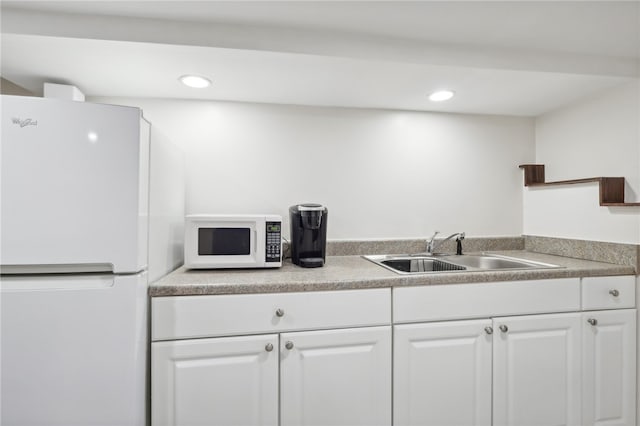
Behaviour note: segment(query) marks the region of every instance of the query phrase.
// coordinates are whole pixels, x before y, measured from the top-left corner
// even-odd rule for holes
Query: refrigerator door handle
[[[114,275],[108,275],[72,276],[68,275],[50,276],[13,276],[8,280],[6,276],[0,283],[0,290],[2,293],[13,292],[38,291],[78,290],[92,290],[110,288],[114,286]]]

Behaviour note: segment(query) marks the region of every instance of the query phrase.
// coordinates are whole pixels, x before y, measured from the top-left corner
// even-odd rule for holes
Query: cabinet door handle
[[[294,345],[293,342],[289,341],[288,340],[285,344],[285,348],[289,350],[293,349]]]
[[[505,324],[499,326],[500,331],[504,333],[508,332],[508,328]]]
[[[593,318],[589,318],[587,321],[590,325],[595,326],[599,323],[598,322],[597,319]]]
[[[610,291],[609,289],[609,294],[613,296],[614,297],[618,297],[619,295],[619,291],[616,289],[611,289]]]
[[[267,352],[271,352],[274,348],[273,344],[272,343],[268,343],[265,347],[265,349]]]
[[[484,328],[484,331],[489,335],[493,334],[493,330],[494,331],[492,327],[488,326]]]
[[[278,308],[275,312],[276,316],[281,317],[283,317],[285,314],[284,310],[280,308]]]

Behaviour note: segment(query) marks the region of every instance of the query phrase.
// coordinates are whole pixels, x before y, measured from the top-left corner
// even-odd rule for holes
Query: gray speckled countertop
[[[232,270],[189,270],[182,267],[150,285],[149,294],[154,297],[165,296],[231,294],[290,292],[335,290],[465,283],[596,276],[617,275],[635,275],[635,267],[518,250],[490,251],[499,254],[563,266],[559,269],[517,270],[435,273],[414,275],[400,275],[375,264],[359,256],[328,256],[324,267],[307,269],[299,267],[286,260],[282,268],[270,269]]]

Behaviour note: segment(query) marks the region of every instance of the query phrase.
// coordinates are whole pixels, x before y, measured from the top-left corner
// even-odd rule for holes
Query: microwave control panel
[[[266,262],[281,262],[281,222],[266,222]]]

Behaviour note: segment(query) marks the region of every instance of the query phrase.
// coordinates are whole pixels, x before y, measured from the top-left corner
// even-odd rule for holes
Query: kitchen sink
[[[544,269],[561,268],[561,266],[545,263],[521,259],[513,257],[482,253],[484,254],[452,255],[368,255],[363,257],[372,262],[400,274],[416,274],[450,272],[465,271],[469,272],[476,271],[489,271],[531,269]]]

